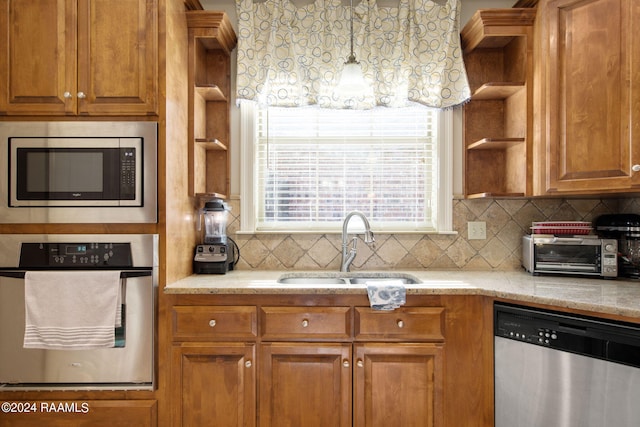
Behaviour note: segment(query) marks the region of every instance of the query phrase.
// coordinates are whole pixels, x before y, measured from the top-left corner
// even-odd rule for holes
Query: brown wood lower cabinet
[[[261,345],[259,393],[260,415],[260,427],[302,426],[309,427],[351,427],[351,343],[266,343]]]
[[[415,297],[415,304],[390,311],[375,311],[366,306],[366,297],[343,296],[337,297],[219,296],[203,295],[186,297],[177,296],[172,299],[172,368],[171,401],[174,426],[259,427],[484,427],[492,425],[489,351],[482,347],[492,343],[485,332],[486,314],[480,297]]]
[[[157,400],[91,400],[75,399],[25,400],[16,401],[4,396],[0,399],[3,403],[2,410],[0,414],[0,427],[63,427],[76,426],[109,427],[118,426],[153,427],[157,426]]]
[[[407,427],[416,426],[433,427],[442,425],[443,351],[442,344],[357,344],[355,348],[354,385],[354,416],[353,423],[354,427],[389,426]]]
[[[255,344],[225,343],[197,344],[187,343],[173,348],[172,355],[174,371],[173,382],[179,393],[179,404],[175,405],[177,410],[174,424],[186,427],[217,426],[230,426],[244,427],[255,426],[255,397],[256,371],[254,362],[255,358]]]

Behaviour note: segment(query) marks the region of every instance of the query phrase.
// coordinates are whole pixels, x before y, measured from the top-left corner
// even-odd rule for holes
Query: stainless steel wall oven
[[[111,390],[151,390],[154,386],[154,319],[158,274],[158,236],[148,234],[106,235],[2,235],[0,242],[0,301],[0,390],[50,390],[54,389]],[[120,278],[120,292],[121,322],[113,325],[113,346],[100,348],[28,348],[26,338],[25,275],[35,271],[47,273],[63,271],[81,275],[104,270],[113,270]],[[72,286],[87,286],[83,279],[73,280]]]

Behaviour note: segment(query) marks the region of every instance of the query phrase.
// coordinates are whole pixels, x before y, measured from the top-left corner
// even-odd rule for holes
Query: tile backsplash
[[[492,270],[505,271],[521,269],[521,236],[528,232],[533,221],[559,220],[574,221],[591,221],[602,214],[620,212],[635,213],[640,212],[640,198],[618,199],[614,198],[598,199],[485,199],[463,200],[457,199],[453,201],[453,227],[457,234],[385,234],[374,229],[376,241],[372,248],[359,240],[357,255],[352,265],[352,270],[419,269],[474,270]],[[239,245],[241,258],[236,268],[246,270],[252,269],[269,270],[339,270],[341,258],[341,234],[235,234],[236,230],[240,229],[240,204],[238,200],[231,200],[232,210],[228,233]],[[486,225],[486,240],[467,240],[467,225],[468,221],[484,221]]]

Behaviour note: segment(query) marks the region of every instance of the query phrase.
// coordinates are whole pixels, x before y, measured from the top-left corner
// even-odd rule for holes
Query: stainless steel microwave
[[[522,265],[529,272],[535,274],[545,273],[550,274],[559,274],[580,275],[613,278],[618,276],[617,261],[617,239],[601,239],[593,235],[562,236],[546,235],[523,235],[522,244],[523,255],[522,260]]]
[[[0,222],[64,222],[68,223],[107,222],[157,222],[157,166],[157,124],[152,122],[1,122],[0,127],[0,142],[6,145],[0,155],[8,173],[0,195],[6,204],[0,211]]]

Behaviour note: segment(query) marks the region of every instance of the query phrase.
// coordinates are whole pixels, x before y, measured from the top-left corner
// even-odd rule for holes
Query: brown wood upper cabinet
[[[0,0],[0,30],[7,36],[0,38],[0,115],[42,115],[63,116],[86,115],[157,115],[158,65],[157,0],[44,0],[36,1]]]
[[[532,135],[533,75],[532,70],[534,9],[526,8],[505,9],[479,9],[460,32],[468,78],[472,93],[471,101],[463,105],[465,189],[465,196],[469,198],[492,197],[519,197],[532,195]]]
[[[536,68],[535,73],[536,97],[536,136],[536,194],[594,194],[640,191],[640,139],[640,46],[637,35],[640,30],[640,3],[636,0],[551,0],[538,2]]]

